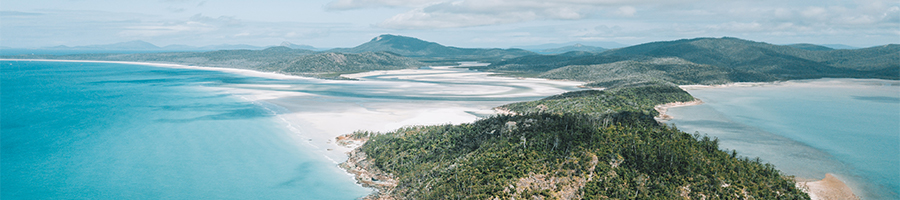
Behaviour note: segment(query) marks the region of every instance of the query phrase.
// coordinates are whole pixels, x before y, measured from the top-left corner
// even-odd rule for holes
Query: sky
[[[809,43],[818,44],[840,44],[863,47],[900,43],[900,0],[812,0],[808,1],[786,0],[481,0],[258,0],[251,1],[223,0],[155,0],[133,1],[106,0],[8,0],[0,2],[0,46],[16,48],[31,48],[63,45],[72,46],[103,44],[140,40],[163,46],[176,44],[198,46],[226,44],[246,44],[260,46],[278,45],[283,42],[310,45],[320,48],[351,47],[364,43],[381,34],[391,34],[409,36],[450,46],[480,48],[503,48],[554,43],[577,42],[581,43],[614,42],[629,45],[651,42],[703,37],[733,37],[775,44]]]

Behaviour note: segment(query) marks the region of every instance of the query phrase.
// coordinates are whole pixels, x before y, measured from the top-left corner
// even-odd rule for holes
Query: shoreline
[[[796,187],[809,194],[811,200],[859,200],[860,198],[853,193],[852,189],[839,179],[830,173],[827,173],[822,180],[810,181],[796,181]]]
[[[870,180],[860,180],[858,175],[845,175],[854,173],[854,172],[827,170],[812,170],[815,169],[829,169],[826,167],[807,166],[811,168],[804,171],[816,172],[817,175],[806,174],[802,177],[795,177],[796,186],[809,194],[813,200],[820,199],[854,199],[867,198],[867,195],[876,194],[866,185],[881,184]],[[900,81],[896,80],[881,79],[841,78],[821,78],[817,79],[808,79],[768,82],[729,83],[729,84],[707,86],[705,85],[681,85],[679,87],[687,91],[693,90],[698,91],[709,89],[716,89],[739,88],[771,87],[780,88],[791,88],[795,87],[804,88],[815,88],[819,89],[832,88],[850,89],[860,87],[883,87],[887,88],[892,87],[896,89],[900,85]],[[746,145],[746,142],[737,141],[742,145]],[[812,177],[822,177],[823,173],[825,178],[809,178]],[[791,140],[791,141],[799,143],[799,141]]]
[[[579,89],[583,82],[540,79],[523,79],[490,76],[492,72],[482,72],[446,67],[432,67],[428,69],[412,69],[381,71],[374,71],[343,75],[363,79],[358,81],[327,80],[243,69],[191,66],[176,64],[118,61],[64,60],[41,59],[4,59],[12,61],[73,62],[112,63],[225,72],[245,76],[297,81],[285,81],[276,84],[237,83],[208,87],[211,91],[229,94],[246,101],[258,105],[274,115],[273,119],[286,128],[291,139],[303,151],[325,157],[324,162],[331,162],[359,186],[367,188],[366,181],[359,179],[358,173],[338,165],[359,157],[351,153],[355,148],[338,144],[338,137],[360,130],[379,132],[392,131],[405,126],[471,123],[483,116],[497,114],[492,108],[524,99],[537,99]],[[335,96],[326,94],[303,92],[312,87],[322,87],[343,90],[348,94]],[[377,98],[359,98],[352,94],[377,95]],[[408,100],[403,97],[432,97],[422,100]]]
[[[653,108],[659,113],[658,115],[653,118],[660,122],[665,122],[669,120],[673,119],[673,117],[669,115],[666,114],[669,108],[681,107],[699,105],[705,103],[701,100],[696,98],[692,101],[686,102],[675,102],[658,105]]]
[[[0,61],[22,61],[29,62],[27,61],[48,62],[69,62],[92,63],[107,63],[120,64],[141,65],[159,67],[182,69],[189,69],[211,71],[215,71],[231,73],[248,76],[266,78],[285,80],[296,79],[314,79],[316,78],[283,74],[272,72],[265,72],[247,69],[216,67],[194,66],[181,64],[163,63],[144,62],[124,61],[113,61],[91,60],[75,60],[53,59],[0,59]]]
[[[357,149],[352,147],[334,148],[328,147],[339,146],[336,137],[352,132],[334,133],[315,133],[323,130],[319,128],[309,128],[303,123],[318,124],[322,123],[308,121],[312,118],[323,117],[337,119],[346,119],[342,114],[330,115],[323,113],[315,114],[311,116],[303,116],[299,114],[279,113],[266,108],[287,125],[295,135],[298,143],[302,142],[315,148],[313,153],[322,155],[336,164],[345,159],[335,158],[333,154],[348,154],[345,158],[353,157],[351,152]],[[213,67],[192,66],[176,64],[120,61],[66,60],[38,59],[0,59],[6,61],[74,62],[112,63],[140,65],[171,68],[203,70],[224,72],[247,76],[269,78],[284,80],[299,79],[326,82],[335,80],[329,80],[244,69]],[[358,120],[363,121],[371,117],[379,117],[378,112],[390,112],[393,117],[383,120],[395,120],[403,116],[412,117],[401,121],[396,121],[389,127],[422,124],[417,122],[444,121],[439,123],[447,123],[446,116],[459,114],[458,110],[468,111],[467,108],[458,107],[445,109],[415,109],[405,114],[395,114],[403,111],[396,110],[362,109],[347,111],[351,116],[354,112],[358,114],[353,121]],[[813,199],[834,199],[834,197],[846,197],[848,192],[858,199],[844,182],[830,174],[826,174],[826,178],[818,181],[797,182],[799,187],[801,183],[808,188],[807,191]],[[296,92],[276,92],[256,89],[242,88],[217,87],[230,94],[234,95],[250,102],[263,102],[291,110],[290,106],[272,101],[279,99],[304,95]],[[776,86],[793,82],[788,81],[784,82],[774,82],[731,84],[712,86],[679,86],[686,90],[691,89],[739,87]],[[669,103],[653,107],[660,113],[658,121],[673,119],[665,112],[670,108],[697,105],[703,104],[702,100],[696,99],[694,101]],[[391,71],[372,71],[358,74],[380,75],[389,74]],[[353,174],[357,184],[369,188],[361,183],[358,174],[342,167],[349,174]],[[364,130],[387,131],[394,130],[385,125],[380,128]],[[336,122],[326,122],[325,126],[342,126]],[[458,115],[454,117],[471,118],[472,116]],[[330,127],[328,132],[343,128]],[[262,87],[282,87],[278,86],[266,85]],[[358,113],[369,113],[361,117]],[[428,119],[420,120],[410,120],[424,118]],[[493,110],[495,114],[500,110]],[[432,114],[425,116],[426,112]],[[867,80],[865,79],[852,79],[856,80]],[[408,113],[420,113],[410,115]],[[326,141],[322,147],[322,141]]]

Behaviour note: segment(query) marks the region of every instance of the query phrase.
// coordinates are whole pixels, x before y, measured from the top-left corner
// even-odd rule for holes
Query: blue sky
[[[276,45],[284,41],[323,48],[350,47],[363,43],[380,34],[394,34],[410,36],[458,47],[505,47],[570,42],[614,42],[629,44],[688,38],[729,36],[777,44],[804,43],[827,44],[841,44],[864,47],[900,42],[900,2],[891,0],[869,0],[847,1],[830,0],[812,1],[768,0],[738,1],[708,0],[563,0],[556,1],[536,0],[312,0],[304,1],[270,0],[239,1],[229,0],[161,0],[131,1],[99,0],[23,0],[0,2],[0,46],[29,48],[63,45],[74,46],[142,40],[161,46],[179,44],[198,46],[224,44]]]

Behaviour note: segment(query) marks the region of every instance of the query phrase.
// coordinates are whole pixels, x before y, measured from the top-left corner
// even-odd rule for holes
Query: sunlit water
[[[489,113],[479,112],[511,102],[533,100],[579,88],[577,83],[557,84],[543,81],[490,77],[486,74],[463,69],[413,70],[390,74],[372,74],[360,78],[364,81],[340,81],[313,79],[273,79],[245,76],[222,72],[107,63],[14,61],[0,61],[2,84],[2,147],[2,199],[355,199],[366,195],[371,191],[356,184],[354,179],[335,166],[343,154],[332,141],[334,130],[343,135],[358,129],[396,127],[410,123],[445,123],[443,115],[468,115],[459,119],[471,120]],[[275,96],[269,99],[253,99],[270,94]],[[432,115],[432,121],[422,120],[423,115]]]
[[[704,104],[696,106],[672,108],[668,113],[675,118],[668,122],[683,130],[718,137],[721,141],[720,147],[735,150],[747,157],[760,157],[763,161],[772,163],[787,174],[807,179],[822,179],[826,173],[833,173],[846,182],[862,199],[900,199],[900,114],[900,86],[899,81],[839,79],[824,79],[812,81],[796,81],[791,83],[758,87],[709,88],[688,90],[693,96],[703,100]]]
[[[273,119],[274,115],[263,107],[205,87],[238,82],[265,81],[258,79],[218,72],[103,63],[30,62],[0,61],[2,72],[2,188],[2,199],[354,199],[365,195],[370,191],[357,185],[352,178],[323,157],[305,152],[282,125]]]

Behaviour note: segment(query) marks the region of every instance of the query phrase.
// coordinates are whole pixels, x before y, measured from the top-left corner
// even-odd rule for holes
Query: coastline
[[[686,102],[675,102],[658,105],[653,108],[659,113],[656,117],[653,118],[655,119],[659,122],[664,122],[673,119],[673,117],[669,115],[666,114],[669,108],[670,108],[699,105],[705,103],[701,100],[696,98],[692,101]]]
[[[812,151],[803,150],[799,147],[790,147],[791,152],[779,151],[770,151],[751,153],[755,156],[770,159],[782,163],[781,167],[792,171],[791,175],[798,176],[795,180],[798,187],[809,187],[804,189],[813,199],[848,199],[887,198],[891,191],[887,191],[883,188],[884,180],[870,180],[862,177],[864,172],[859,169],[854,169],[845,163],[833,164],[831,160],[815,160],[815,156],[830,156],[822,159],[833,159],[830,154],[826,154],[815,145],[804,144],[794,139],[787,139],[794,143],[806,146]],[[700,91],[709,90],[708,94],[737,95],[742,93],[736,91],[778,91],[774,88],[805,88],[805,90],[826,91],[844,90],[855,91],[859,88],[884,88],[878,90],[894,91],[900,82],[896,80],[843,78],[822,78],[818,79],[796,80],[772,82],[733,83],[729,84],[708,86],[700,85],[682,85],[681,88],[692,93]],[[700,132],[715,130],[723,131],[721,136],[731,139],[732,146],[727,148],[748,148],[757,143],[762,143],[766,146],[778,147],[771,145],[795,145],[793,144],[780,144],[787,136],[778,135],[779,139],[754,138],[760,136],[741,137],[737,132],[723,130],[739,128],[725,123],[716,123],[713,127],[705,128],[699,128]],[[861,92],[852,96],[840,98],[854,99],[873,98],[870,102],[881,101],[896,101],[896,97],[892,94],[886,96],[876,94],[866,95]],[[746,109],[742,104],[761,100],[761,97],[749,96],[740,101],[734,100],[715,99],[711,103],[726,104]],[[719,122],[717,118],[725,117],[720,114],[715,114],[707,116],[683,121],[675,122],[696,125],[704,121],[711,120],[705,123]],[[745,120],[752,119],[756,121],[763,120],[748,114],[744,115],[738,112],[737,116]],[[711,107],[700,109],[694,109],[694,111],[678,111],[683,114],[707,112]],[[772,152],[778,152],[790,155],[769,157]],[[711,90],[724,88],[739,88],[734,90],[726,89],[715,93]],[[796,163],[798,162],[807,164],[796,164],[783,166],[783,163]],[[822,116],[831,120],[836,117],[828,116]],[[759,131],[766,132],[757,127],[751,126]],[[801,141],[819,141],[806,139]],[[816,105],[821,103],[815,100]],[[678,126],[680,128],[689,126]],[[877,192],[887,192],[887,194]],[[795,160],[785,158],[799,159]],[[752,110],[746,111],[757,112]]]
[[[363,72],[343,76],[356,78],[362,81],[328,80],[241,69],[193,66],[158,63],[116,61],[29,59],[2,59],[11,61],[84,62],[128,64],[172,68],[226,72],[246,76],[285,80],[276,84],[251,84],[231,83],[207,88],[229,94],[260,106],[275,115],[274,119],[291,131],[292,142],[304,147],[304,151],[324,156],[336,166],[354,157],[355,146],[338,145],[337,137],[360,130],[385,132],[412,125],[433,125],[470,123],[483,116],[497,113],[493,108],[500,105],[527,100],[534,100],[578,89],[583,82],[540,79],[529,78],[525,79],[491,76],[491,72],[482,72],[446,67],[432,67],[428,69],[412,69]],[[305,92],[310,88],[320,88],[344,88],[350,95],[360,93],[377,97],[353,97]],[[358,178],[354,171],[343,168],[351,180]],[[366,181],[355,181],[359,186],[366,186]],[[394,96],[402,97],[397,99],[390,99]]]
[[[356,148],[352,146],[341,147],[335,137],[362,129],[349,130],[354,126],[346,126],[346,121],[361,121],[366,123],[362,126],[373,128],[361,130],[388,131],[404,126],[418,124],[463,123],[474,121],[477,117],[467,113],[474,110],[470,107],[460,107],[442,108],[443,105],[433,105],[427,106],[421,105],[411,111],[386,106],[350,109],[337,113],[322,112],[305,115],[289,112],[283,114],[269,109],[293,131],[298,135],[296,139],[315,148],[320,153],[337,164],[341,157],[333,155],[338,154],[350,159],[359,158],[352,153]],[[110,63],[144,65],[160,67],[217,71],[256,77],[270,78],[284,80],[299,79],[326,82],[331,81],[312,78],[243,69],[191,66],[171,64],[117,61],[54,60],[36,59],[0,59],[12,61],[78,62]],[[303,109],[298,107],[291,108],[290,98],[295,97],[312,95],[295,92],[264,90],[248,88],[222,88],[229,92],[250,102],[264,102],[282,107],[288,110]],[[844,182],[830,174],[825,174],[826,178],[817,181],[797,182],[798,186],[808,187],[807,191],[813,199],[845,199],[851,196],[858,199]],[[704,103],[698,99],[694,101],[664,104],[654,107],[660,112],[659,119],[666,120],[673,118],[665,113],[669,108],[686,106],[699,105]],[[791,82],[776,82],[770,83],[729,84],[718,86],[682,86],[694,89],[732,87],[752,87],[787,84]],[[371,172],[374,183],[357,182],[364,186],[368,184],[390,183],[388,176],[377,172]],[[358,76],[361,78],[371,75],[387,75],[389,71],[372,72],[367,75]],[[287,86],[269,85],[261,85],[256,88],[276,88]],[[492,110],[481,107],[480,111],[484,112]],[[381,118],[376,122],[371,122],[372,118]],[[381,123],[385,121],[392,121],[387,125]],[[327,119],[319,121],[315,120],[323,117]],[[495,114],[503,111],[494,110]],[[310,125],[316,128],[305,128]],[[348,173],[357,174],[348,170]],[[356,176],[358,181],[361,176]]]
[[[796,186],[810,195],[811,200],[859,200],[860,198],[854,194],[850,187],[831,173],[827,173],[825,179],[814,181],[796,181]]]
[[[0,61],[27,61],[50,62],[72,62],[95,63],[108,63],[121,64],[140,65],[160,67],[183,69],[189,69],[213,71],[217,71],[238,74],[247,76],[277,79],[285,80],[294,79],[316,79],[314,78],[282,74],[271,72],[264,72],[246,69],[215,67],[193,66],[180,64],[160,63],[144,62],[122,61],[113,61],[91,60],[70,60],[48,59],[0,59]]]

